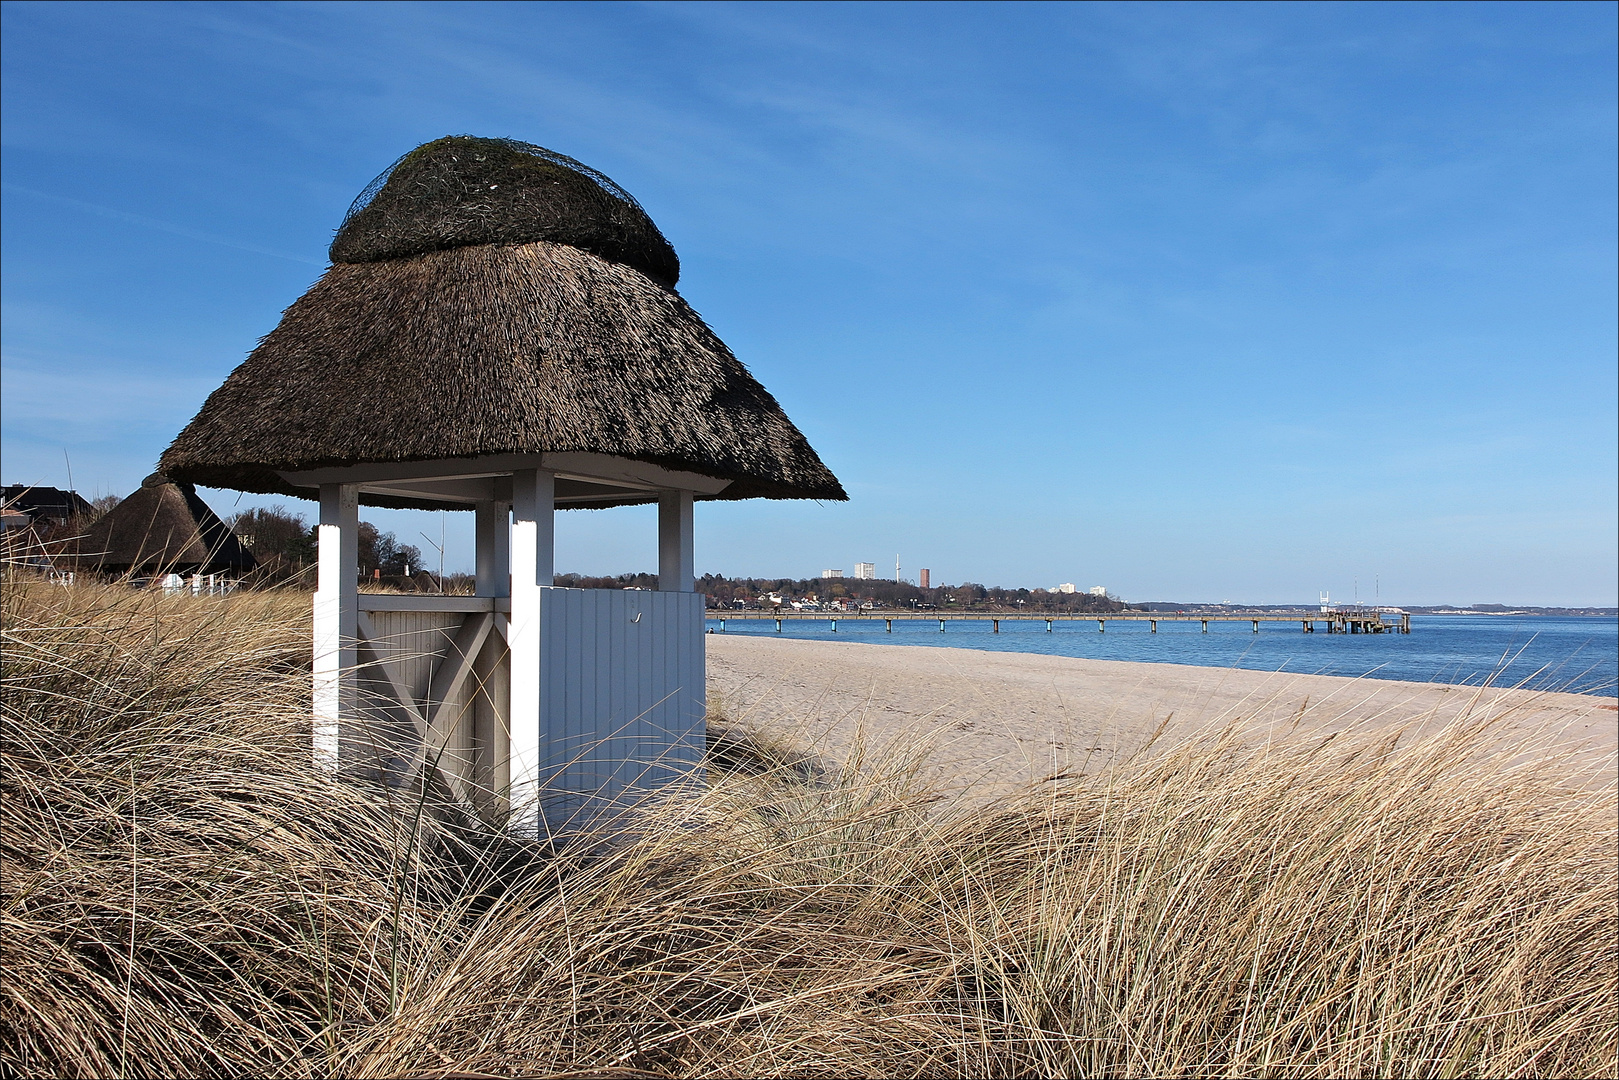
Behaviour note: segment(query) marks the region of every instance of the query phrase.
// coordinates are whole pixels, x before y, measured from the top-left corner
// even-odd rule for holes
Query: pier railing
[[[1299,623],[1303,633],[1315,633],[1317,625],[1324,625],[1327,633],[1410,633],[1409,613],[1358,609],[1333,609],[1319,613],[1292,613],[1288,614],[1116,612],[1106,613],[938,612],[823,611],[715,610],[707,613],[709,621],[718,623],[718,631],[724,632],[727,621],[774,621],[779,633],[786,623],[810,621],[830,622],[833,632],[840,622],[885,622],[887,632],[892,632],[894,622],[937,622],[941,633],[950,622],[990,623],[994,633],[999,633],[1001,622],[1044,622],[1049,633],[1061,622],[1095,622],[1099,632],[1105,632],[1107,622],[1146,622],[1155,633],[1160,622],[1199,622],[1205,634],[1211,622],[1247,622],[1257,634],[1261,623]]]

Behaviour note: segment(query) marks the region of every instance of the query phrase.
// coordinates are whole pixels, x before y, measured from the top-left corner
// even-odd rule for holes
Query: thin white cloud
[[[148,430],[176,431],[188,420],[197,402],[213,388],[216,380],[178,377],[147,371],[130,372],[106,367],[93,368],[79,361],[57,363],[44,356],[19,357],[9,350],[3,361],[4,393],[0,397],[0,413],[7,436],[29,433],[55,440],[137,440]]]

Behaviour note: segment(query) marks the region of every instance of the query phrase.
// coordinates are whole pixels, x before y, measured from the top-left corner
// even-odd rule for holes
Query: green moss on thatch
[[[333,263],[358,263],[405,257],[470,245],[543,241],[568,245],[637,269],[669,287],[678,282],[679,261],[672,247],[634,198],[607,177],[567,156],[517,140],[448,136],[415,148],[373,181],[353,204],[329,249]]]

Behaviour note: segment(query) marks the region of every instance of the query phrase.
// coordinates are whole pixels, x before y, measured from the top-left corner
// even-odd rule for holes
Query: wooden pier
[[[1052,632],[1058,622],[1096,622],[1098,632],[1105,632],[1107,622],[1147,622],[1156,634],[1159,622],[1199,622],[1203,633],[1208,633],[1210,622],[1248,622],[1257,634],[1261,623],[1299,623],[1304,633],[1315,633],[1318,625],[1324,625],[1327,633],[1410,633],[1410,614],[1372,609],[1350,608],[1303,614],[1266,614],[1148,613],[1138,612],[1053,614],[985,612],[822,612],[751,610],[707,611],[707,620],[716,622],[721,633],[729,620],[775,620],[777,633],[789,622],[827,621],[834,633],[840,621],[884,622],[890,634],[895,622],[937,622],[941,634],[950,622],[990,622],[993,633],[999,633],[1001,622],[1045,622],[1047,632]]]

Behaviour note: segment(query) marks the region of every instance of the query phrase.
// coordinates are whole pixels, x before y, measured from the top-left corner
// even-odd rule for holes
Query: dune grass
[[[870,753],[858,767],[810,766],[800,753],[768,749],[768,732],[719,739],[707,789],[649,805],[617,844],[562,854],[448,826],[400,796],[317,773],[307,766],[307,596],[267,593],[216,599],[10,581],[4,597],[4,691],[0,706],[0,1072],[33,1076],[960,1076],[1597,1076],[1611,1073],[1618,1035],[1614,786],[1553,753],[1511,742],[1492,715],[1475,713],[1437,733],[1248,740],[1235,725],[993,808],[940,797],[919,782],[916,755]]]

